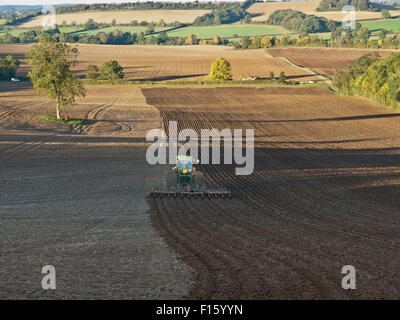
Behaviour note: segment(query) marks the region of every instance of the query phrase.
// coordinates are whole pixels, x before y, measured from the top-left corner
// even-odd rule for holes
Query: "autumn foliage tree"
[[[220,57],[212,64],[211,69],[209,76],[210,79],[229,80],[233,79],[232,78],[232,70],[231,65],[227,59]]]
[[[124,74],[123,69],[116,60],[110,60],[105,62],[100,66],[100,78],[108,80],[120,79],[124,79]]]
[[[78,48],[70,46],[63,42],[57,42],[49,36],[41,36],[37,44],[34,44],[27,54],[30,64],[32,68],[28,75],[32,82],[34,87],[39,94],[46,95],[56,103],[56,113],[57,119],[60,119],[60,108],[74,104],[76,96],[85,96],[85,92],[83,84],[71,70],[71,67],[77,64],[76,59],[78,55]]]
[[[191,45],[197,45],[198,43],[197,37],[193,34],[191,34],[187,37],[186,41],[186,44]]]
[[[334,81],[334,85],[339,89],[341,93],[351,95],[356,94],[366,97],[383,104],[398,107],[400,100],[400,53],[394,53],[382,59],[377,53],[369,53],[359,58],[344,72],[339,72],[335,74]]]

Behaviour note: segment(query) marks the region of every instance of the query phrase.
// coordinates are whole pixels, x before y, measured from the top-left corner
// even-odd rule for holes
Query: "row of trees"
[[[75,43],[98,44],[112,44],[129,45],[133,44],[146,45],[188,45],[205,44],[226,45],[231,44],[238,49],[251,49],[292,46],[298,46],[302,47],[306,46],[360,48],[369,48],[376,49],[380,48],[389,49],[396,49],[400,48],[400,35],[394,34],[389,34],[385,31],[380,31],[378,38],[371,38],[371,32],[365,27],[358,24],[358,29],[352,30],[345,30],[340,26],[333,32],[330,39],[324,39],[316,35],[310,35],[304,32],[299,35],[293,36],[287,34],[280,38],[273,36],[257,36],[253,37],[243,36],[239,42],[221,38],[215,34],[212,40],[198,39],[193,33],[187,37],[168,37],[165,32],[160,32],[152,34],[148,36],[143,32],[137,34],[117,30],[109,33],[101,32],[95,35],[85,35],[81,36],[77,35],[61,33],[56,29],[50,32],[36,31],[32,30],[21,33],[18,37],[10,34],[0,37],[0,43],[22,43],[35,42],[39,36],[46,34],[50,34],[54,39],[66,42]]]
[[[218,25],[238,22],[251,23],[251,17],[246,11],[247,8],[257,1],[255,0],[247,0],[243,2],[226,2],[226,5],[215,8],[212,12],[196,18],[192,24],[196,26],[201,26]]]
[[[341,11],[344,6],[349,5],[353,6],[356,10],[364,11],[368,10],[372,10],[374,7],[372,3],[368,0],[322,0],[319,5],[316,11]]]
[[[15,13],[11,13],[7,15],[4,17],[5,21],[4,25],[16,25],[22,23],[35,17],[41,14],[41,12],[37,11],[33,12],[31,12],[23,14],[18,15]]]
[[[334,84],[343,94],[352,95],[356,94],[366,97],[383,104],[388,105],[397,106],[400,101],[400,53],[393,54],[385,58],[381,58],[377,53],[370,53],[359,58],[344,72],[337,72],[334,77]]]
[[[49,32],[44,32],[40,30],[32,30],[22,33],[17,36],[14,36],[9,33],[2,37],[0,37],[0,43],[27,43],[36,42],[39,37],[43,35],[49,35],[56,40],[72,43],[99,44],[107,44],[130,45],[134,44],[143,45],[183,45],[188,44],[190,45],[205,44],[228,45],[230,40],[222,39],[217,35],[215,35],[212,40],[200,40],[193,34],[191,34],[186,37],[168,37],[165,32],[154,32],[154,34],[148,34],[149,31],[136,33],[124,32],[117,30],[108,33],[104,32],[100,32],[94,35],[77,35],[65,33],[61,33],[56,29]]]
[[[335,31],[339,24],[331,20],[321,17],[317,17],[313,15],[308,15],[300,11],[289,9],[283,10],[278,10],[272,13],[268,18],[267,23],[274,25],[279,25],[289,30],[294,31],[301,33],[305,32],[309,33],[330,32]]]
[[[73,27],[82,28],[86,30],[94,29],[99,28],[104,28],[118,26],[137,26],[154,27],[152,28],[159,27],[179,27],[184,25],[182,22],[176,21],[170,23],[166,23],[162,18],[157,22],[149,22],[144,20],[139,22],[138,20],[133,20],[129,23],[118,23],[114,18],[111,23],[101,22],[100,24],[92,19],[88,19],[85,23],[77,23],[76,21],[72,21],[69,23],[65,20],[63,20],[61,25],[56,25],[56,28],[63,27]]]
[[[378,38],[373,39],[370,37],[371,33],[366,27],[359,25],[359,28],[354,30],[345,30],[340,26],[333,32],[330,39],[324,39],[316,35],[310,35],[306,33],[303,33],[297,36],[291,36],[288,34],[280,38],[267,36],[245,37],[241,38],[240,42],[234,42],[233,47],[240,49],[251,49],[294,46],[303,47],[323,47],[356,48],[366,48],[377,49],[381,48],[388,49],[396,49],[400,48],[400,35],[393,34],[388,36],[385,32],[380,32]]]
[[[9,55],[4,58],[0,58],[0,80],[9,80],[13,77],[14,77],[18,68],[20,64],[20,61],[16,58],[13,56]]]
[[[243,19],[248,15],[241,5],[237,5],[237,6],[230,9],[219,9],[212,12],[196,18],[193,23],[193,25],[198,26],[220,25],[223,24],[233,23]]]
[[[146,2],[139,2],[117,3],[98,3],[89,5],[83,4],[67,6],[61,6],[56,9],[56,13],[64,13],[84,11],[95,10],[157,10],[161,9],[166,10],[191,10],[195,9],[214,10],[219,9],[230,8],[238,3],[226,2],[201,2],[197,1],[189,2],[158,2],[148,1]]]

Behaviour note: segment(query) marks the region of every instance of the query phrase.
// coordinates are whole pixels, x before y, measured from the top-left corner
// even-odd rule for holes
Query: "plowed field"
[[[196,282],[188,297],[218,299],[251,298],[361,298],[396,297],[399,293],[398,260],[395,256],[400,244],[397,231],[400,225],[399,212],[400,207],[398,179],[399,168],[399,114],[394,114],[359,99],[339,97],[322,88],[302,89],[280,88],[239,89],[220,88],[184,90],[162,89],[143,89],[148,103],[159,107],[165,123],[170,120],[177,120],[180,128],[253,128],[256,135],[255,172],[248,176],[235,176],[233,165],[200,165],[207,179],[232,190],[235,196],[234,200],[206,200],[150,199],[153,223],[168,242],[196,272]],[[357,291],[346,291],[341,288],[341,267],[347,264],[354,265],[358,271]]]
[[[321,48],[290,48],[284,49],[274,48],[272,49],[268,49],[268,53],[275,57],[284,57],[290,60],[296,64],[303,67],[309,68],[320,74],[330,77],[338,70],[343,70],[352,64],[355,60],[361,56],[374,51],[383,57],[395,52],[390,50],[379,50],[357,49]]]
[[[88,64],[100,64],[108,60],[116,60],[124,67],[125,79],[153,81],[176,80],[198,80],[207,79],[211,65],[218,57],[226,57],[232,66],[233,78],[238,79],[253,77],[268,78],[271,71],[278,75],[283,70],[289,80],[316,80],[317,78],[309,75],[300,69],[291,66],[277,58],[270,58],[261,50],[234,50],[230,47],[218,46],[147,46],[125,45],[121,46],[113,45],[89,45],[81,44],[77,46],[80,52],[78,64],[75,69],[83,78]],[[29,49],[30,45],[1,44],[0,49],[0,57],[11,54],[22,60],[21,68],[18,74],[23,76],[29,69],[24,58],[26,53]]]
[[[400,285],[399,269],[400,187],[399,114],[354,97],[341,97],[319,87],[211,88],[173,88],[89,87],[86,98],[69,110],[72,116],[89,122],[81,128],[39,120],[39,115],[54,112],[54,106],[44,98],[38,97],[27,83],[5,84],[0,89],[0,255],[0,298],[230,298],[359,299],[378,298],[398,298]],[[150,128],[167,127],[169,120],[177,120],[180,128],[230,128],[255,129],[255,171],[249,176],[235,176],[235,165],[199,165],[207,180],[233,191],[233,200],[155,199],[148,197],[152,187],[162,182],[170,165],[150,166],[146,161],[144,136]],[[41,289],[41,267],[49,263],[57,269],[57,290],[49,292]],[[341,289],[341,267],[351,264],[357,270],[357,290]]]

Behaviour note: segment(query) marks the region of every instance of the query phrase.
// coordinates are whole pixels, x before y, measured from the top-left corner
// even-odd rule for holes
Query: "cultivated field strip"
[[[296,67],[290,66],[279,58],[267,57],[262,49],[252,50],[235,50],[231,47],[210,45],[183,46],[135,45],[103,45],[77,44],[79,52],[78,63],[74,69],[80,76],[84,77],[86,68],[90,64],[100,65],[106,60],[117,60],[124,69],[125,79],[151,82],[166,81],[207,80],[211,65],[218,57],[225,57],[232,65],[233,78],[237,80],[251,77],[268,78],[271,71],[278,75],[283,70],[288,79],[306,81],[319,79],[316,77],[305,73]],[[0,57],[12,53],[21,58],[21,66],[17,75],[25,77],[30,68],[24,57],[30,48],[31,44],[1,44],[0,49]]]
[[[157,106],[163,119],[164,128],[168,129],[168,121],[178,121],[178,129],[191,128],[198,132],[202,129],[217,128],[241,129],[254,128],[256,137],[255,166],[253,174],[246,176],[235,176],[235,165],[198,165],[209,184],[233,190],[234,200],[197,201],[174,199],[151,199],[153,222],[168,242],[196,271],[196,283],[190,294],[192,298],[336,298],[394,297],[399,293],[400,281],[392,277],[397,271],[393,255],[400,247],[397,231],[400,226],[399,212],[400,206],[398,180],[400,153],[396,145],[400,138],[393,130],[398,124],[395,115],[372,104],[356,99],[338,97],[321,88],[292,89],[284,88],[186,89],[142,89],[148,103]],[[362,272],[362,291],[346,292],[340,289],[340,267],[353,262]]]
[[[332,78],[335,72],[339,70],[342,71],[354,63],[355,60],[361,56],[372,52],[376,52],[384,58],[397,50],[384,50],[362,49],[323,48],[271,48],[266,50],[271,57],[283,57],[288,59],[297,65],[302,67],[309,68],[318,73]]]

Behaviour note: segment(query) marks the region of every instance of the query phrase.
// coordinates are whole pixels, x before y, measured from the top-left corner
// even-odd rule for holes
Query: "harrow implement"
[[[156,198],[159,197],[175,198],[216,199],[224,199],[226,198],[231,199],[232,195],[231,191],[217,188],[214,186],[207,185],[204,180],[203,173],[199,172],[192,164],[200,162],[194,160],[189,156],[178,156],[177,158],[176,165],[166,176],[165,184],[161,187],[152,190],[151,195]]]
[[[229,191],[223,191],[219,190],[211,191],[178,191],[158,190],[152,190],[152,193],[151,193],[154,198],[160,197],[161,198],[165,197],[170,198],[179,198],[179,197],[183,199],[185,198],[206,199],[211,199],[226,198],[231,199],[232,195],[233,194]]]

